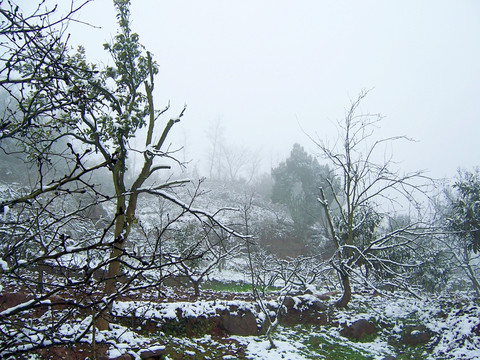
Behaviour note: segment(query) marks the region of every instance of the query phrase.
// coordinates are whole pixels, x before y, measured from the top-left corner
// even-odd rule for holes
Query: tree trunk
[[[200,295],[200,280],[194,281],[192,279],[192,282],[194,290],[194,294],[195,298],[198,298]]]
[[[463,258],[465,265],[466,269],[466,271],[464,267],[464,271],[466,272],[467,276],[471,281],[477,297],[480,297],[480,285],[476,277],[475,271],[473,269],[471,265],[470,258],[470,254],[467,246],[465,245],[464,245],[463,249],[464,251]]]
[[[275,331],[278,325],[278,320],[276,320],[272,323],[273,322],[269,321],[269,327],[266,334],[268,340],[270,344],[270,346],[269,350],[272,349],[276,349],[277,347],[274,341],[273,340],[272,335]],[[278,317],[278,314],[277,315]]]
[[[125,155],[119,157],[112,174],[115,187],[115,192],[117,197],[114,232],[114,243],[109,256],[110,260],[106,273],[104,293],[105,298],[115,293],[117,280],[120,273],[120,263],[118,259],[123,252],[125,240],[128,235],[124,232],[126,225],[126,218],[125,214],[126,210],[126,202],[124,178],[125,159]],[[100,330],[108,330],[110,319],[110,310],[112,305],[110,302],[108,305],[107,311],[100,315],[97,322],[98,328]]]
[[[474,271],[469,263],[467,263],[466,266],[468,271],[467,275],[470,279],[472,283],[472,285],[475,291],[477,297],[480,297],[480,285],[477,279]]]
[[[42,294],[44,289],[44,271],[42,267],[42,265],[39,265],[37,282],[36,291],[37,293]]]
[[[351,299],[351,290],[349,276],[348,274],[339,272],[341,278],[343,289],[343,294],[341,298],[335,303],[336,307],[341,308],[342,308],[346,307]]]
[[[117,260],[122,254],[124,250],[124,244],[125,240],[122,236],[122,232],[124,224],[123,214],[120,214],[115,226],[115,239],[113,247],[110,254],[110,262],[104,279],[105,283],[104,294],[105,299],[116,292],[116,286],[120,272],[120,261]],[[110,312],[112,303],[108,303],[107,311],[100,315],[97,322],[99,330],[108,330],[110,319]]]

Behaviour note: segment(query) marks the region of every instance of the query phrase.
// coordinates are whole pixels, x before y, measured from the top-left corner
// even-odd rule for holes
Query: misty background
[[[309,153],[316,154],[315,147],[306,134],[326,140],[337,138],[335,123],[344,116],[345,110],[362,89],[373,89],[362,105],[363,112],[381,113],[384,117],[377,132],[379,137],[405,135],[417,141],[396,143],[391,151],[404,171],[427,170],[427,175],[437,178],[454,177],[458,168],[471,168],[478,164],[478,154],[480,74],[480,4],[476,1],[408,1],[396,2],[374,1],[241,1],[132,1],[132,27],[160,65],[156,89],[156,108],[163,108],[170,101],[171,111],[167,116],[176,116],[187,103],[187,113],[172,135],[174,146],[185,146],[181,158],[192,161],[188,167],[208,176],[208,158],[213,134],[219,130],[218,137],[234,152],[252,152],[260,162],[259,172],[267,172],[287,157],[294,143],[301,143]],[[110,0],[96,0],[86,6],[77,16],[79,23],[71,23],[68,29],[71,46],[84,45],[89,59],[108,64],[108,54],[102,47],[114,37],[116,27],[113,4]]]

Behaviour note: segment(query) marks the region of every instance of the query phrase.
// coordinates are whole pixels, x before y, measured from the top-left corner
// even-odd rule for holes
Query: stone
[[[234,335],[246,336],[257,335],[259,331],[258,325],[256,319],[254,315],[250,310],[246,309],[231,308],[228,312],[228,310],[221,311],[219,314],[221,322],[221,325],[229,334]]]
[[[324,303],[317,299],[313,300],[309,297],[297,296],[299,297],[286,297],[283,304],[284,309],[280,314],[279,320],[282,325],[293,326],[298,324],[313,325],[326,325],[328,322],[327,314],[328,306]]]
[[[32,311],[32,316],[39,317],[52,307],[56,309],[62,310],[66,308],[69,303],[64,299],[59,296],[53,295],[46,299],[50,301],[50,304],[44,303],[45,304],[36,303],[32,303],[29,307]],[[13,308],[21,304],[33,299],[23,293],[5,293],[0,295],[0,312],[8,309]]]
[[[475,336],[480,336],[480,321],[472,330],[473,333],[477,335]]]
[[[133,360],[133,357],[131,355],[127,354],[122,354],[122,355],[113,359],[114,360]]]
[[[30,299],[24,294],[22,293],[5,293],[0,295],[0,311],[4,311],[5,310],[19,305],[20,304],[24,303]]]
[[[350,326],[346,326],[343,330],[339,331],[341,335],[349,338],[355,340],[361,340],[367,336],[373,334],[375,331],[375,325],[365,319],[360,319],[353,322]]]
[[[140,358],[143,360],[158,360],[165,359],[165,349],[159,349],[155,350],[145,350],[140,352]]]
[[[410,326],[405,329],[405,331],[402,336],[401,341],[404,345],[415,346],[421,344],[425,344],[429,342],[431,336],[429,330],[422,326]]]
[[[328,301],[333,297],[337,297],[339,294],[339,292],[328,292],[317,296],[319,300]]]
[[[328,310],[328,306],[323,302],[319,300],[314,300],[312,305],[317,311],[321,311],[323,312]]]

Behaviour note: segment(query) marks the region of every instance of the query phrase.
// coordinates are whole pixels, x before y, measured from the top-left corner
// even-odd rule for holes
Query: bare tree
[[[187,278],[193,286],[195,298],[200,296],[200,286],[204,279],[222,262],[237,255],[241,246],[241,242],[233,243],[230,235],[221,229],[217,229],[214,227],[202,228],[195,224],[190,224],[182,227],[175,232],[177,248],[177,252],[171,252],[165,256],[173,263],[177,270],[174,275]],[[200,229],[204,234],[198,234],[196,230]]]
[[[279,325],[280,316],[284,310],[283,306],[289,295],[296,291],[304,291],[316,281],[317,277],[322,270],[319,269],[317,259],[313,257],[300,257],[285,259],[281,259],[275,255],[267,252],[259,243],[258,227],[255,223],[254,207],[259,205],[255,203],[255,193],[245,193],[243,202],[240,206],[242,233],[252,236],[245,237],[245,250],[252,289],[252,295],[264,316],[267,325],[266,336],[272,349],[276,347],[273,336]]]
[[[249,185],[257,174],[261,159],[259,156],[259,151],[252,151],[245,146],[237,147],[232,145],[228,146],[222,146],[221,152],[222,166],[224,170],[224,178],[230,182],[243,181]]]
[[[400,268],[409,268],[415,264],[407,262],[397,262],[391,256],[396,251],[413,246],[426,232],[423,218],[411,216],[412,220],[400,227],[389,232],[382,229],[385,220],[394,214],[394,210],[406,205],[415,210],[420,206],[421,198],[425,198],[425,181],[429,181],[421,171],[405,173],[393,170],[394,164],[392,157],[385,154],[383,145],[406,137],[402,136],[373,140],[374,128],[381,119],[379,114],[368,114],[359,113],[360,104],[367,94],[364,90],[346,111],[345,119],[338,122],[339,136],[333,146],[329,146],[321,140],[312,138],[323,156],[332,167],[341,184],[340,190],[327,178],[328,189],[320,189],[319,201],[325,211],[327,222],[326,235],[335,246],[336,251],[330,262],[338,273],[343,289],[343,296],[337,301],[337,306],[345,307],[351,299],[351,280],[354,275],[361,276],[360,267],[366,267],[392,285],[406,286]],[[333,201],[327,202],[326,191],[333,193]]]
[[[209,142],[208,157],[208,169],[209,179],[228,181],[233,182],[242,181],[249,185],[257,174],[261,161],[260,152],[250,149],[246,146],[237,146],[230,144],[226,144],[224,133],[220,118],[212,124],[207,133]]]
[[[218,119],[212,123],[207,133],[207,137],[209,141],[210,148],[208,150],[208,159],[209,163],[208,166],[209,170],[208,174],[210,179],[219,178],[221,170],[221,149],[224,145],[224,141],[223,137],[224,131],[220,119]]]

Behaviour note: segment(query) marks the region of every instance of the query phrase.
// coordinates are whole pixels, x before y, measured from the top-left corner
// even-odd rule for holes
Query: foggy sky
[[[399,144],[394,147],[394,156],[407,171],[426,169],[434,177],[453,177],[458,167],[470,169],[479,164],[480,106],[480,2],[475,0],[447,1],[357,1],[324,1],[248,0],[244,1],[182,0],[168,1],[132,0],[132,26],[142,42],[153,54],[160,67],[156,82],[156,106],[161,109],[170,99],[173,117],[186,103],[188,108],[180,127],[175,128],[178,139],[187,141],[187,156],[200,166],[206,150],[206,131],[216,121],[220,120],[229,144],[245,144],[261,153],[266,169],[287,157],[294,142],[302,143],[308,151],[315,152],[314,147],[304,132],[332,140],[337,134],[333,123],[344,115],[344,110],[362,89],[374,88],[362,106],[363,111],[385,115],[378,133],[383,136],[407,135],[418,142]],[[84,44],[90,60],[108,63],[108,55],[103,50],[103,43],[112,39],[116,31],[115,14],[111,0],[96,0],[84,9],[77,18],[102,28],[97,29],[78,24],[70,24],[71,45]]]

